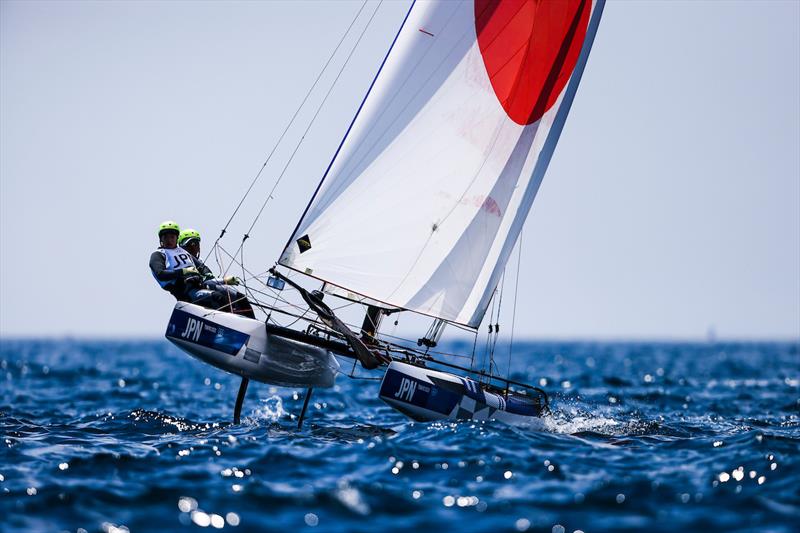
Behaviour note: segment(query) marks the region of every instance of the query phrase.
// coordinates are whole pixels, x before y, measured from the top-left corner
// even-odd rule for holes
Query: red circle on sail
[[[507,114],[514,122],[523,125],[538,121],[553,105],[566,85],[576,65],[587,31],[591,8],[591,0],[474,0],[477,40],[490,81],[496,95]]]

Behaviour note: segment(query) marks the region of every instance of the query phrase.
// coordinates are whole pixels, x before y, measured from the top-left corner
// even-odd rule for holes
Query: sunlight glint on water
[[[800,347],[796,344],[631,344],[549,343],[516,345],[511,378],[540,384],[552,394],[552,414],[529,424],[510,426],[492,422],[450,421],[423,424],[410,421],[377,399],[377,383],[338,379],[334,390],[314,390],[305,425],[299,433],[295,427],[306,392],[250,383],[241,425],[230,424],[239,379],[194,361],[164,342],[3,341],[0,359],[0,446],[0,508],[3,531],[60,530],[144,531],[161,529],[365,531],[451,528],[473,531],[662,531],[712,529],[792,531],[800,512],[800,475]]]

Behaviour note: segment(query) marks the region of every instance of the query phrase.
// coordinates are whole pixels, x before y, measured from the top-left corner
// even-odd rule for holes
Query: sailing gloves
[[[238,277],[234,276],[227,276],[223,278],[223,281],[225,285],[238,285],[242,282],[241,281]]]

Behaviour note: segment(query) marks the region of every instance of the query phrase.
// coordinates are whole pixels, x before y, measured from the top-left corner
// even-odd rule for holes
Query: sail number
[[[411,402],[412,399],[417,386],[417,382],[406,378],[402,378],[399,390],[394,396],[399,399]]]

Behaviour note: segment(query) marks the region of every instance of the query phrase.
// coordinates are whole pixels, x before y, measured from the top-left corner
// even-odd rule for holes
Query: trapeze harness
[[[189,252],[180,247],[170,249],[160,248],[158,250],[165,258],[166,266],[166,270],[171,271],[180,270],[184,268],[195,267],[195,264]],[[159,280],[153,272],[155,279],[163,289],[171,291],[177,283],[179,279],[174,279],[165,281]]]

